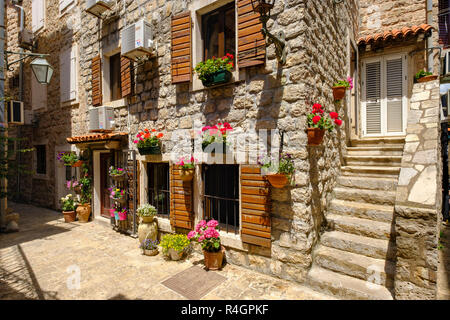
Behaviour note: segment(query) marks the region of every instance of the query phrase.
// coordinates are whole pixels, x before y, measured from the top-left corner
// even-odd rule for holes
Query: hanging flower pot
[[[225,249],[222,245],[220,249],[218,252],[209,252],[205,250],[203,250],[205,267],[209,270],[218,270],[222,268],[223,258],[225,254]]]
[[[345,96],[345,95],[347,88],[344,86],[334,86],[333,88],[332,86],[333,92],[334,101],[335,100],[342,100]]]
[[[277,173],[278,174],[269,174],[266,176],[271,185],[276,188],[283,188],[288,182],[288,178],[285,174],[281,174]]]
[[[322,143],[325,132],[325,130],[324,129],[316,128],[308,128],[307,132],[308,140],[308,145],[317,146],[321,144]]]
[[[75,221],[76,217],[76,211],[63,211],[64,219],[66,223],[73,222]]]
[[[113,200],[121,204],[125,204],[126,202],[126,197],[124,196],[120,198],[112,198]]]
[[[161,154],[161,150],[160,146],[147,146],[145,147],[138,147],[138,152],[139,150],[140,155],[154,155]]]
[[[189,182],[193,180],[194,174],[195,169],[182,169],[180,172],[180,177],[183,182]]]
[[[427,75],[429,76],[424,76],[418,79],[417,80],[418,83],[428,82],[429,81],[433,81],[437,79],[439,77],[436,75]]]
[[[73,165],[72,163],[72,167],[81,167],[83,163],[83,161],[81,160],[76,161]]]

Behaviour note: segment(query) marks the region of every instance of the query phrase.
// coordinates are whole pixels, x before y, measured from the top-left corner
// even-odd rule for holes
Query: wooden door
[[[112,208],[112,202],[110,198],[109,199],[110,192],[108,189],[111,185],[109,174],[109,170],[111,157],[111,153],[100,153],[100,189],[101,215],[105,217],[110,218],[110,208]]]

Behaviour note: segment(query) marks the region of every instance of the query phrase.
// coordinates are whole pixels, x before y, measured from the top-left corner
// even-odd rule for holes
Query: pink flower
[[[206,225],[206,221],[204,220],[202,220],[197,224],[201,227],[205,227]]]
[[[347,82],[349,82],[350,88],[351,89],[353,89],[353,80],[350,76],[347,78]]]
[[[138,140],[136,140],[132,141],[136,144],[138,143]]]
[[[205,236],[201,235],[203,236],[201,236],[198,238],[198,242],[203,242],[201,241],[205,240]]]
[[[210,220],[206,225],[211,228],[214,228],[218,226],[219,225],[218,221],[214,220]]]
[[[195,238],[196,232],[194,231],[190,231],[187,236],[187,237],[190,241],[194,236]]]

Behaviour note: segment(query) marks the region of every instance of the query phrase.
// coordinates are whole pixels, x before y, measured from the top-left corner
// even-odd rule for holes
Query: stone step
[[[337,180],[338,186],[366,189],[376,190],[395,191],[397,186],[398,179],[392,178],[363,177],[361,176],[339,176]]]
[[[346,299],[371,300],[393,300],[392,295],[386,287],[358,279],[321,268],[317,266],[313,266],[308,273],[307,280],[308,284],[317,291],[321,291],[329,295],[330,295]]]
[[[389,137],[375,138],[371,138],[355,139],[350,141],[350,145],[353,147],[359,147],[363,146],[365,147],[370,146],[377,147],[392,146],[396,146],[396,147],[400,145],[403,146],[405,141],[405,137],[403,136],[399,136],[401,137]]]
[[[373,283],[379,284],[389,288],[393,288],[393,275],[395,270],[395,266],[391,261],[383,259],[378,259],[333,248],[321,245],[314,253],[314,260],[317,265],[323,268]]]
[[[400,171],[400,167],[394,166],[344,166],[340,169],[343,175],[352,175],[370,177],[379,177],[398,178]]]
[[[400,166],[401,164],[402,156],[389,156],[379,155],[375,156],[369,155],[345,155],[344,157],[345,161],[348,166]]]
[[[365,189],[359,189],[343,187],[336,187],[333,192],[336,199],[350,201],[365,202],[375,204],[390,205],[394,205],[396,196],[396,192],[394,191],[373,190]]]
[[[394,213],[394,207],[392,206],[358,202],[342,200],[338,199],[333,199],[330,203],[328,210],[333,213],[346,216],[351,216],[359,218],[383,222],[391,223],[393,219]]]
[[[347,147],[347,155],[375,155],[396,156],[402,156],[403,154],[403,149],[404,149],[403,145],[394,145],[390,146],[367,146],[351,147]]]
[[[356,235],[339,231],[330,231],[324,233],[321,238],[321,244],[325,246],[370,257],[378,259],[387,259],[392,260],[395,256],[395,244],[389,240],[377,239]]]
[[[384,222],[375,221],[371,220],[352,217],[329,213],[327,217],[329,229],[372,238],[388,240],[392,237],[391,232],[391,224]]]

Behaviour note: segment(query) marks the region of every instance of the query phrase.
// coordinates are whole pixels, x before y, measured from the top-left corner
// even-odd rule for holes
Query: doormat
[[[227,278],[215,272],[205,270],[197,266],[193,266],[181,272],[162,282],[163,285],[172,290],[191,300],[198,300],[227,279]]]

